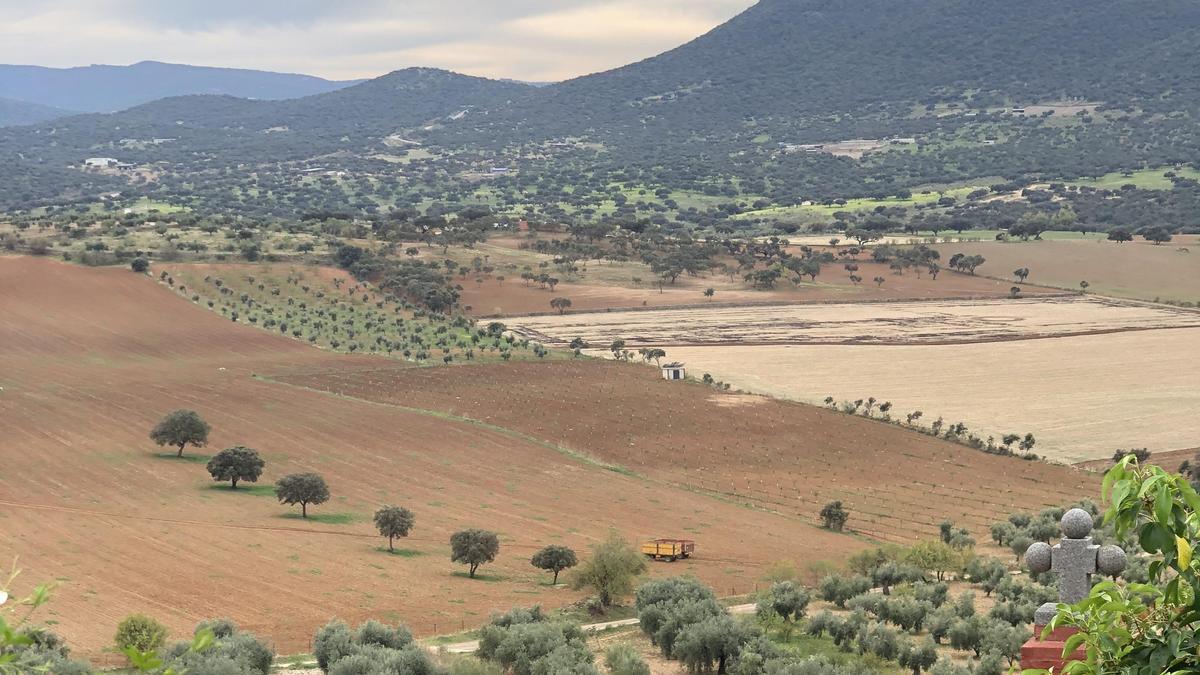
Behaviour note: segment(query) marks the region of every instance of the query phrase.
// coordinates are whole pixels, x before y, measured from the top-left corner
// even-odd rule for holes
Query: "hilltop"
[[[353,84],[358,81],[332,81],[314,76],[243,69],[209,67],[148,61],[144,61],[129,65],[95,65],[67,68],[54,68],[26,65],[0,65],[0,89],[9,97],[43,105],[84,112],[113,112],[165,97],[192,94],[210,94],[262,99],[288,99],[331,91]]]

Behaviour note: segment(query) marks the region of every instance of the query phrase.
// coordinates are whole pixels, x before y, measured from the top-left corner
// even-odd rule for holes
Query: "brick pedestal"
[[[1049,669],[1053,668],[1056,673],[1061,671],[1065,663],[1063,652],[1066,640],[1079,631],[1073,628],[1059,628],[1053,631],[1043,640],[1041,635],[1045,625],[1035,625],[1032,638],[1021,647],[1021,669]],[[1070,658],[1081,660],[1085,657],[1082,646]]]

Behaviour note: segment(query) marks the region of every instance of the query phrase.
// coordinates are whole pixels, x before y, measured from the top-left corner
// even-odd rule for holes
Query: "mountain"
[[[408,68],[338,90],[302,98],[278,101],[258,101],[228,96],[192,96],[167,98],[135,107],[111,118],[118,124],[129,122],[150,124],[168,122],[177,127],[258,131],[284,127],[292,131],[351,133],[388,133],[445,117],[469,115],[471,110],[502,106],[515,97],[523,96],[533,88],[529,85],[473,77],[431,68]]]
[[[34,124],[67,116],[75,113],[69,111],[33,103],[4,98],[0,98],[0,127]]]
[[[354,84],[359,81],[339,82],[311,76],[242,69],[218,68],[144,61],[126,66],[101,65],[67,68],[54,68],[20,65],[0,65],[0,93],[7,97],[58,108],[90,112],[113,112],[165,97],[195,94],[212,94],[271,100],[295,98],[332,91]]]
[[[286,216],[311,197],[287,177],[304,168],[337,168],[374,179],[421,171],[425,183],[390,181],[372,201],[331,191],[322,198],[344,211],[435,199],[460,200],[478,174],[500,164],[518,170],[492,175],[512,202],[543,200],[550,217],[560,217],[565,194],[581,209],[592,209],[618,182],[658,192],[687,191],[721,199],[726,216],[756,203],[790,205],[806,200],[896,196],[937,184],[974,181],[1041,182],[1197,161],[1200,143],[1200,1],[1188,0],[762,0],[738,16],[680,47],[624,67],[541,87],[465,76],[436,69],[410,68],[337,90],[288,100],[251,100],[226,94],[162,98],[116,114],[75,116],[16,131],[0,129],[0,206],[73,195],[75,175],[63,169],[102,149],[125,161],[162,166],[164,178],[147,188],[158,196],[195,198],[187,192],[225,168],[228,182],[244,180],[240,167],[256,166],[256,181],[279,180],[269,208]],[[795,144],[831,144],[848,139],[877,139],[878,150],[861,156],[796,151]],[[397,143],[420,142],[427,156],[398,166],[385,160]],[[1070,100],[1075,106],[1031,108]]]
[[[755,136],[774,123],[799,133],[830,132],[830,115],[852,119],[909,116],[914,105],[953,102],[979,108],[1072,98],[1181,111],[1200,97],[1200,2],[1182,0],[1147,3],[1140,0],[778,0],[762,0],[738,16],[685,45],[634,64],[546,87],[507,111],[489,116],[488,123],[517,126],[536,118],[548,134],[644,132],[694,138],[697,134],[729,136],[749,122],[760,128],[745,130]]]

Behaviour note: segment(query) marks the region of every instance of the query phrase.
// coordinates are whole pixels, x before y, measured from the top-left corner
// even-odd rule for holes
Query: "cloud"
[[[562,79],[623,65],[664,51],[701,34],[749,6],[754,0],[344,0],[38,0],[0,0],[0,62],[63,66],[152,60],[309,73],[335,79],[370,77],[412,65],[442,67],[474,75],[541,81]]]

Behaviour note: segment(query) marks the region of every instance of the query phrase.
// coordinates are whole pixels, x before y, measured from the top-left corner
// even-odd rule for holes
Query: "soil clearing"
[[[1017,268],[1029,268],[1029,282],[1069,289],[1079,289],[1081,280],[1089,283],[1089,292],[1117,297],[1146,300],[1160,299],[1181,302],[1200,302],[1200,248],[1193,237],[1177,236],[1174,241],[1159,246],[1139,240],[1120,244],[1104,240],[1104,235],[1096,234],[1085,240],[1021,241],[960,244],[940,244],[935,247],[945,261],[955,253],[983,255],[987,260],[978,273],[1000,278],[1007,277]]]
[[[41,581],[56,581],[55,599],[40,613],[83,655],[95,656],[108,645],[119,619],[134,611],[155,615],[181,637],[201,619],[225,615],[273,641],[281,653],[307,651],[314,630],[332,617],[404,622],[421,636],[482,624],[490,612],[536,603],[552,607],[580,600],[582,593],[547,586],[548,577],[527,564],[530,555],[544,544],[563,543],[583,552],[614,528],[631,540],[654,536],[691,536],[700,542],[696,559],[652,566],[654,575],[693,573],[725,594],[752,592],[763,565],[779,560],[835,562],[869,544],[866,535],[895,541],[931,536],[941,518],[952,517],[977,531],[1005,513],[1095,494],[1095,477],[1065,468],[991,457],[894,428],[787,403],[724,407],[701,385],[664,382],[649,368],[593,361],[415,368],[381,357],[338,355],[225,319],[126,269],[91,269],[40,259],[0,257],[0,478],[0,551],[19,556],[24,572],[17,593]],[[160,457],[146,433],[166,411],[194,408],[214,426],[208,448],[187,450],[188,461]],[[268,465],[260,483],[234,492],[214,485],[203,468],[204,457],[236,443],[259,449]],[[472,581],[448,561],[448,535],[466,527],[492,528],[501,534],[501,556]],[[305,521],[273,499],[268,488],[277,477],[302,470],[323,473],[334,495]],[[388,502],[414,509],[417,528],[390,556],[369,521],[373,510]],[[834,534],[815,527],[815,511],[831,497],[848,501],[854,534]]]
[[[637,262],[617,263],[590,261],[580,263],[586,270],[572,277],[556,273],[562,279],[553,291],[523,282],[518,271],[526,265],[537,271],[539,263],[553,261],[553,256],[517,248],[524,240],[514,237],[497,237],[472,249],[450,249],[449,256],[468,266],[474,257],[485,258],[496,270],[494,275],[470,274],[457,282],[463,287],[462,302],[474,316],[503,316],[551,313],[550,300],[556,297],[570,298],[573,310],[596,311],[659,307],[736,305],[817,302],[847,302],[961,298],[995,298],[1008,296],[1012,283],[945,271],[934,280],[926,272],[918,276],[914,270],[897,276],[886,264],[850,259],[825,266],[816,280],[794,284],[782,279],[773,290],[755,290],[739,275],[706,274],[694,277],[682,276],[673,284],[658,286],[656,275],[645,265]],[[843,269],[845,262],[860,266],[856,274],[867,281],[855,285]],[[1055,294],[1060,291],[1024,286],[1027,295]],[[442,256],[422,248],[422,258],[438,259]],[[876,275],[886,279],[880,287],[871,281]],[[702,295],[708,287],[715,291],[711,299]]]

